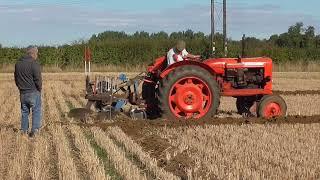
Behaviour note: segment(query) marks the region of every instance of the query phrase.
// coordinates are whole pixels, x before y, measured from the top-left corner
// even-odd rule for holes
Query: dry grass
[[[102,65],[92,64],[91,68],[95,71],[98,72],[140,72],[146,70],[147,65],[133,65],[135,66],[129,65],[118,66],[114,65]],[[42,71],[48,73],[52,73],[71,72],[82,72],[84,71],[84,67],[73,67],[71,66],[62,68],[55,66],[49,66],[47,65],[42,67]],[[13,64],[3,65],[5,64],[0,64],[0,73],[10,73],[14,72],[14,66]]]
[[[108,133],[110,133],[118,142],[122,143],[129,152],[137,156],[138,156],[139,160],[140,161],[157,177],[161,179],[168,179],[172,180],[179,179],[179,178],[171,173],[169,173],[158,167],[157,164],[158,163],[156,159],[150,157],[150,155],[143,151],[143,149],[129,137],[118,127],[108,128]]]
[[[280,64],[274,64],[274,71],[277,72],[320,72],[320,64],[316,62],[310,62],[307,64],[306,64],[302,62],[293,63],[287,62],[288,63]]]
[[[61,126],[59,125],[53,125],[48,127],[49,131],[52,135],[53,141],[55,145],[55,151],[57,154],[57,159],[58,175],[59,179],[79,179],[79,175],[77,171],[76,166],[73,159],[72,158],[69,145],[65,134]],[[50,108],[49,112],[51,120],[52,119],[57,119],[54,121],[60,121],[61,116],[61,112],[58,110],[56,102],[52,102],[52,108]],[[53,97],[56,97],[52,88],[48,90],[52,93]]]
[[[176,146],[183,152],[193,161],[195,165],[192,170],[194,179],[214,177],[220,179],[297,179],[316,179],[320,177],[319,151],[320,145],[319,132],[320,124],[308,125],[298,125],[249,125],[235,126],[231,125],[196,127],[192,128],[158,129],[156,134],[167,140],[172,146]]]
[[[29,167],[27,163],[27,158],[29,154],[30,143],[27,137],[23,136],[17,136],[15,140],[15,144],[17,149],[15,151],[12,159],[10,159],[8,163],[10,166],[8,173],[5,179],[12,180],[21,180],[26,179]]]
[[[61,126],[53,126],[51,130],[53,136],[53,140],[55,144],[56,148],[57,156],[57,162],[59,177],[59,179],[71,179],[69,180],[75,179],[79,179],[79,175],[77,171],[76,166],[74,162],[75,161],[72,157],[71,153],[70,152],[70,148],[66,138],[64,134],[64,132]]]
[[[93,180],[97,180],[110,179],[110,177],[106,177],[105,174],[103,164],[99,160],[90,144],[87,140],[82,131],[80,127],[75,126],[71,126],[70,129],[72,134],[74,138],[76,148],[79,149],[80,152],[79,152],[81,160],[85,166],[85,169],[87,169],[89,174],[88,174],[90,179]]]
[[[49,167],[48,169],[49,161],[49,146],[48,140],[46,136],[41,136],[37,138],[33,144],[32,154],[31,156],[32,162],[30,168],[30,174],[32,178],[32,179],[37,180],[48,179],[50,176]]]
[[[318,71],[316,72],[274,72],[273,75],[275,79],[279,78],[296,79],[320,79],[320,72]]]
[[[114,164],[116,168],[119,172],[125,179],[142,180],[146,179],[146,176],[140,171],[138,167],[125,157],[125,152],[124,152],[119,148],[117,146],[103,131],[97,128],[92,128],[91,130],[94,136],[95,140],[98,144],[100,146],[105,150],[110,157],[111,160]]]
[[[173,179],[180,175],[174,172],[168,171],[166,166],[160,168],[158,163],[162,160],[152,156],[153,152],[146,152],[144,145],[140,143],[142,139],[158,136],[170,144],[169,150],[164,152],[164,158],[170,163],[175,163],[176,159],[182,157],[191,162],[188,167],[183,167],[189,179],[208,179],[212,178],[225,179],[319,179],[319,141],[320,124],[308,124],[258,125],[253,124],[238,126],[231,125],[166,128],[155,129],[147,127],[141,129],[141,131],[147,130],[147,134],[141,137],[129,136],[119,127],[111,127],[107,133],[97,127],[89,128],[79,126],[79,122],[68,118],[67,113],[73,108],[83,107],[86,102],[83,96],[84,82],[84,75],[80,73],[44,73],[43,108],[44,115],[43,120],[44,127],[39,138],[32,140],[22,137],[17,131],[20,127],[20,109],[19,94],[13,81],[13,75],[0,73],[0,104],[2,104],[0,116],[0,179],[109,179],[109,168],[103,165],[103,153],[110,161],[111,165],[116,167],[113,171],[125,179],[150,179],[146,172],[152,172],[156,179]],[[320,90],[320,73],[275,73],[274,84],[277,91]],[[320,94],[306,94],[302,95],[283,95],[287,103],[289,115],[304,115],[309,116],[320,115]],[[236,114],[235,99],[223,97],[220,109],[224,112],[218,116],[223,117],[242,118]],[[97,146],[93,146],[88,140],[85,133],[91,129]],[[143,165],[143,168],[136,164],[134,159],[128,158],[128,153],[136,156]],[[137,73],[129,73],[129,76],[133,76]],[[100,124],[93,124],[89,126],[102,125]],[[120,73],[108,73],[114,75]]]
[[[13,158],[13,152],[15,151],[15,147],[16,143],[14,135],[11,130],[3,129],[1,127],[0,132],[0,172],[1,176],[0,179],[5,178],[6,175],[8,170],[9,170],[8,163],[9,163],[11,158]]]
[[[282,91],[294,91],[301,90],[299,91],[316,90],[320,90],[320,78],[318,79],[298,79],[280,78],[276,78],[273,82],[273,87],[275,90]]]

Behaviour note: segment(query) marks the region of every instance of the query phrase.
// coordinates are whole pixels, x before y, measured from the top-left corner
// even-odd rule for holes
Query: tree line
[[[163,31],[156,33],[150,33],[142,31],[132,34],[128,34],[124,32],[108,31],[93,35],[88,41],[80,40],[68,45],[62,45],[58,47],[43,46],[39,47],[39,58],[42,65],[53,65],[61,68],[70,67],[81,67],[84,55],[84,50],[87,45],[92,51],[92,59],[95,64],[110,65],[133,65],[151,63],[156,57],[164,56],[169,49],[175,45],[176,41],[182,39],[186,41],[188,51],[194,54],[200,54],[205,58],[210,57],[210,46],[211,36],[200,32],[195,32],[191,30],[175,32],[169,34]],[[320,35],[316,35],[314,26],[304,27],[303,23],[299,22],[289,27],[287,32],[280,34],[276,34],[267,39],[258,39],[254,37],[249,37],[245,38],[245,57],[267,56],[272,58],[276,63],[297,62],[320,62]],[[0,46],[0,64],[13,64],[20,57],[24,54],[24,48],[4,47]],[[228,57],[236,57],[242,54],[242,40],[239,41],[228,39]],[[214,36],[217,46],[216,57],[223,57],[223,35],[218,33]]]

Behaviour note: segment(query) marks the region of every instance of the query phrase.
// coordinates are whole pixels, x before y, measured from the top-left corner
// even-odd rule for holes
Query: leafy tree
[[[193,39],[194,37],[194,32],[192,30],[188,29],[188,30],[184,32],[184,37],[187,39]]]
[[[314,45],[315,39],[315,28],[312,26],[308,26],[306,30],[305,29],[304,42],[304,46],[307,47],[312,47]]]
[[[292,47],[298,47],[302,48],[302,37],[303,27],[303,23],[301,22],[299,22],[294,25],[289,27],[288,31],[288,35],[290,39],[290,41],[289,45]]]
[[[169,36],[166,32],[162,31],[161,31],[157,33],[152,33],[150,37],[156,39],[168,39],[169,37]]]
[[[184,39],[185,37],[184,38],[184,33],[180,31],[178,32],[174,32],[170,34],[170,39],[174,39],[175,40],[180,39]]]
[[[79,67],[82,66],[84,54],[84,47],[89,46],[92,51],[93,62],[97,64],[132,65],[150,63],[157,57],[164,56],[171,47],[175,44],[178,39],[184,39],[187,43],[187,50],[195,54],[200,54],[208,58],[211,54],[210,42],[211,40],[211,35],[206,35],[201,32],[195,32],[191,30],[172,32],[170,35],[163,31],[156,33],[148,34],[150,33],[142,31],[131,34],[126,34],[125,32],[107,31],[97,34],[92,35],[89,41],[83,40],[74,41],[71,45],[62,45],[58,47],[51,47],[47,46],[39,47],[40,53],[40,62],[44,65],[54,65],[63,68],[71,66]],[[263,56],[269,56],[277,63],[300,60],[305,62],[312,61],[316,61],[320,62],[320,35],[316,35],[314,26],[303,27],[303,23],[297,23],[289,27],[287,32],[280,34],[274,34],[267,40],[262,40],[252,37],[246,38],[246,57]],[[24,49],[18,48],[10,48],[2,47],[0,50],[0,63],[14,63],[20,56],[24,54]],[[236,57],[241,54],[241,41],[237,41],[228,39],[228,47],[229,57]],[[223,34],[217,33],[214,37],[216,44],[216,57],[223,57]]]
[[[203,39],[201,40],[205,39],[205,34],[202,32],[198,32],[194,34],[194,38],[197,39]]]
[[[315,42],[316,48],[319,48],[320,46],[320,35],[317,35],[315,38]]]

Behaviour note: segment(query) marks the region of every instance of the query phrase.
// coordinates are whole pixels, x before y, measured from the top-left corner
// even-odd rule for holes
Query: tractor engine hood
[[[272,59],[264,57],[258,57],[256,58],[221,58],[209,59],[203,62],[203,63],[207,65],[212,69],[214,69],[217,74],[222,74],[224,73],[226,68],[236,68],[234,69],[243,68],[251,68],[258,67],[256,68],[263,67],[267,64],[272,66]]]

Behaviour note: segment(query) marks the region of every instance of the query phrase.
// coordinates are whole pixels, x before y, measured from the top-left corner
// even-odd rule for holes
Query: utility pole
[[[215,57],[215,49],[216,51],[215,44],[215,38],[214,40],[215,32],[215,14],[214,16],[215,10],[215,3],[214,5],[215,1],[213,0],[211,0],[211,48],[212,52],[211,53],[211,57]]]
[[[227,5],[226,0],[223,0],[223,28],[224,44],[224,54],[226,58],[228,54],[227,34]]]

